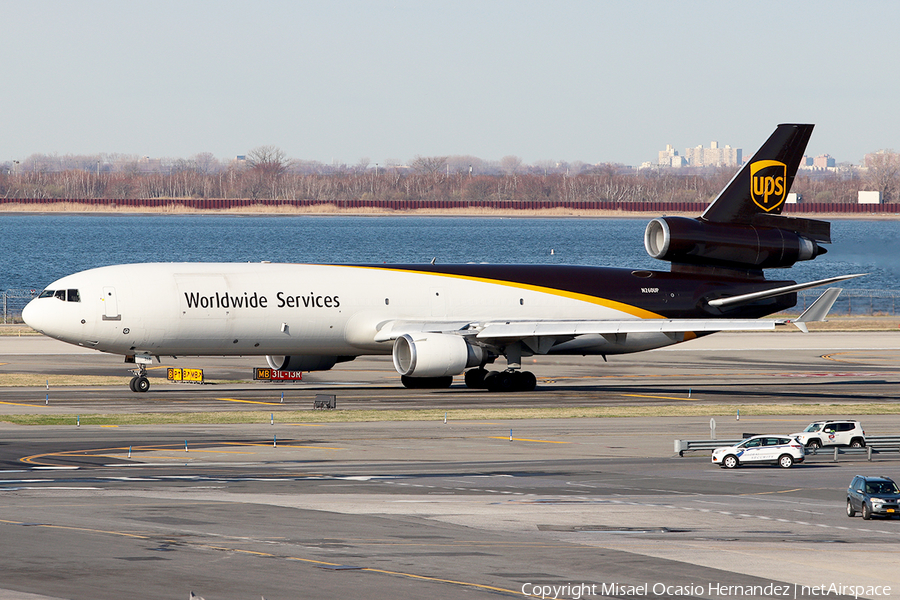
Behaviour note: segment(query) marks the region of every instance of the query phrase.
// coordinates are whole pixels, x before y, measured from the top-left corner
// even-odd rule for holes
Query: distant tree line
[[[363,200],[383,201],[410,200],[514,201],[519,202],[549,201],[564,204],[587,201],[658,202],[709,202],[733,176],[736,169],[636,169],[617,164],[545,163],[526,165],[513,155],[493,164],[473,157],[416,157],[407,164],[372,165],[366,157],[354,165],[335,165],[291,160],[275,146],[262,146],[235,160],[224,164],[209,154],[167,161],[108,155],[85,157],[53,157],[36,154],[20,164],[16,161],[0,164],[0,198],[82,199],[117,198],[157,198],[166,199],[201,198],[332,201]],[[890,150],[867,155],[864,167],[835,171],[799,171],[792,189],[808,202],[856,203],[859,190],[881,191],[885,202],[900,202],[900,156]]]

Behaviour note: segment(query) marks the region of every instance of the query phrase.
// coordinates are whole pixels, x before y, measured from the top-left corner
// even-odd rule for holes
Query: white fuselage
[[[392,341],[378,337],[385,326],[407,321],[463,324],[503,320],[633,320],[647,317],[646,311],[593,297],[587,297],[529,285],[502,283],[470,277],[367,266],[248,263],[149,263],[95,268],[59,279],[46,287],[48,291],[77,290],[78,302],[62,298],[58,294],[33,300],[22,315],[33,328],[57,339],[111,353],[165,355],[319,355],[350,356],[391,353]],[[636,351],[675,343],[674,337],[660,333],[630,336],[627,344],[597,335],[573,345],[577,353]]]

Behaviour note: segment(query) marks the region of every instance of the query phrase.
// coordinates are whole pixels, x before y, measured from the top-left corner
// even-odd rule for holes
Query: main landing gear
[[[508,392],[533,391],[536,386],[536,378],[533,373],[521,370],[521,359],[524,352],[520,341],[506,346],[503,350],[508,365],[506,371],[488,371],[482,366],[465,372],[465,383],[470,388],[486,389],[491,392]]]
[[[536,378],[533,373],[526,371],[488,371],[480,366],[479,368],[471,369],[465,373],[465,382],[468,388],[485,389],[491,392],[506,392],[533,391],[536,386]],[[439,377],[415,377],[401,376],[401,383],[408,389],[435,389],[448,388],[452,384],[453,376]]]
[[[506,392],[533,391],[536,386],[536,378],[534,374],[528,371],[516,371],[512,370],[500,371],[488,371],[480,366],[479,368],[469,370],[465,374],[465,382],[468,388],[485,389],[491,392]]]
[[[145,375],[146,367],[142,364],[135,369],[131,371],[134,375],[129,384],[132,391],[141,393],[146,392],[150,389],[150,384],[149,380]]]
[[[489,371],[482,365],[465,372],[465,383],[468,388],[479,389],[485,389],[491,392],[513,392],[532,391],[536,388],[537,380],[533,373],[521,370],[521,360],[523,353],[523,345],[519,342],[515,342],[490,353],[487,362],[492,362],[500,354],[505,355],[507,362],[507,369],[503,371]],[[453,376],[435,377],[417,377],[401,376],[401,382],[407,388],[430,389],[451,387]],[[531,356],[530,350],[525,351]]]

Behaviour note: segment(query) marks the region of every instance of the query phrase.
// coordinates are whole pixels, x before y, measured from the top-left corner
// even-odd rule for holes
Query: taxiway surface
[[[709,437],[709,417],[402,422],[313,424],[277,420],[280,391],[291,408],[310,407],[314,393],[336,393],[339,409],[417,407],[712,403],[858,403],[898,401],[900,335],[882,333],[712,337],[698,342],[716,345],[647,353],[610,359],[550,358],[532,367],[542,385],[533,394],[488,394],[459,387],[439,391],[403,390],[385,361],[365,360],[288,387],[243,382],[201,386],[156,385],[145,395],[105,386],[52,387],[45,405],[45,387],[0,388],[0,413],[245,410],[272,409],[275,423],[226,425],[31,427],[0,424],[0,598],[183,598],[193,592],[209,600],[253,598],[470,598],[539,596],[555,587],[559,598],[728,598],[823,597],[819,586],[839,586],[864,598],[900,597],[900,579],[894,559],[900,547],[900,520],[864,521],[844,515],[845,487],[857,472],[900,476],[900,455],[883,454],[870,463],[862,456],[817,456],[792,469],[762,466],[726,471],[710,464],[707,453],[676,457],[672,440]],[[22,371],[121,375],[119,358],[77,353],[34,337],[35,349],[0,339],[0,375]],[[738,438],[745,432],[794,432],[814,419],[810,416],[743,415],[741,420],[718,418],[718,438]],[[178,366],[201,366],[218,379],[244,379],[259,359],[180,360]],[[900,416],[859,416],[869,434],[900,433]]]
[[[290,407],[310,407],[317,393],[336,394],[341,409],[504,407],[670,404],[674,402],[742,404],[892,402],[900,399],[900,331],[871,332],[759,333],[722,333],[656,351],[609,357],[609,363],[598,357],[546,356],[523,359],[523,366],[537,374],[539,388],[531,394],[495,394],[466,388],[460,376],[449,390],[404,390],[389,357],[367,357],[340,364],[332,371],[307,373],[301,383],[252,382],[253,367],[267,366],[263,357],[179,358],[163,357],[148,370],[152,390],[145,394],[131,393],[124,378],[119,386],[60,386],[0,387],[0,413],[42,411],[45,403],[52,404],[52,412],[125,411],[248,410],[248,402],[259,401],[261,409],[284,402]],[[130,376],[121,356],[103,354],[37,336],[13,337],[0,335],[0,375],[31,372],[40,381],[49,375]],[[201,368],[214,385],[171,384],[165,380],[168,366]]]

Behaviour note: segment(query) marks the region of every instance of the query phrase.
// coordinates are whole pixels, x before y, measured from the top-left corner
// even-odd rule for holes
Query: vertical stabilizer
[[[701,216],[700,220],[715,223],[748,224],[757,214],[777,215],[781,213],[814,126],[810,124],[781,124],[731,181]]]

